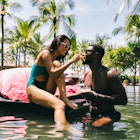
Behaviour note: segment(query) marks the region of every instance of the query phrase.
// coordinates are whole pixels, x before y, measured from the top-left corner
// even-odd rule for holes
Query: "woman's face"
[[[69,40],[65,39],[67,40],[65,40],[61,42],[60,43],[57,50],[59,52],[60,56],[66,56],[67,55],[69,50],[70,50],[70,44]]]

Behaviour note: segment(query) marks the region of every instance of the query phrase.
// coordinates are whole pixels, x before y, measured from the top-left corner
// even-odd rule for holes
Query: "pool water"
[[[53,118],[51,116],[47,116],[47,114],[45,114],[38,112],[30,112],[22,111],[22,108],[17,108],[16,110],[12,110],[9,108],[0,108],[0,139],[3,140],[31,140],[35,139],[42,140],[51,140],[55,139],[62,140],[140,140],[140,87],[138,86],[135,87],[131,86],[125,86],[128,98],[128,104],[125,106],[120,106],[122,105],[116,106],[117,110],[122,113],[122,117],[120,121],[103,127],[101,128],[97,128],[91,127],[89,123],[82,123],[80,119],[74,122],[71,122],[71,126],[72,126],[82,133],[70,133],[67,131],[57,131],[57,130],[53,122]]]

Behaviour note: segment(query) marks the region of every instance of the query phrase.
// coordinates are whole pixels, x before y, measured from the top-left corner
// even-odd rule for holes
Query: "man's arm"
[[[125,89],[122,84],[117,74],[114,70],[110,70],[107,74],[108,78],[107,81],[108,79],[108,84],[111,94],[112,95],[106,95],[98,93],[97,92],[95,102],[98,103],[106,103],[116,105],[126,105],[127,103],[127,97]]]
[[[110,82],[112,81],[111,85],[110,83],[110,87],[112,94],[111,96],[110,94],[110,96],[98,93],[97,93],[95,98],[95,102],[99,104],[102,103],[106,103],[116,105],[126,105],[127,103],[127,97],[126,92],[123,86],[119,81],[118,77],[117,76],[113,78]]]

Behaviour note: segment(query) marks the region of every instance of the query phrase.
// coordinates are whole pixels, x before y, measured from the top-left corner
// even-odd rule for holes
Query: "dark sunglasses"
[[[94,52],[94,50],[85,50],[85,53],[90,53]]]
[[[67,44],[63,42],[60,43],[65,46],[64,47],[64,48],[70,50],[70,45]]]
[[[99,53],[93,50],[85,50],[85,53],[88,54],[97,54]]]

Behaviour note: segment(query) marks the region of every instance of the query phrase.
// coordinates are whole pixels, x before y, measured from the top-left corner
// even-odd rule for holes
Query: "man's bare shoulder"
[[[85,72],[84,75],[84,76],[91,75],[92,75],[92,71],[90,70],[89,70]]]
[[[108,78],[114,77],[118,75],[116,70],[114,69],[110,69],[107,73]]]

